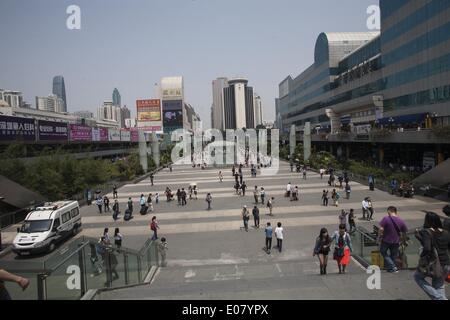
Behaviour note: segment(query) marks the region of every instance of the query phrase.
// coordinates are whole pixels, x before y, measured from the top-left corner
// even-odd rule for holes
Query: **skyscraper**
[[[117,106],[121,106],[121,96],[119,91],[116,87],[113,92],[112,97],[113,105]]]
[[[228,87],[223,89],[224,113],[224,121],[225,129],[230,129],[255,128],[254,94],[253,92],[253,88],[248,86],[248,80],[243,78],[236,78],[228,81]]]
[[[255,119],[255,126],[262,125],[263,123],[263,119],[262,104],[261,97],[257,94],[255,93],[254,97],[254,101]]]
[[[224,110],[223,89],[228,87],[228,79],[224,77],[220,77],[222,78],[218,78],[212,82],[213,95],[212,116],[212,121],[211,126],[216,129],[223,130],[225,129],[224,122]]]
[[[53,79],[53,94],[57,96],[59,98],[63,100],[63,105],[61,111],[62,112],[67,112],[67,103],[65,86],[64,77],[62,76],[55,76]]]

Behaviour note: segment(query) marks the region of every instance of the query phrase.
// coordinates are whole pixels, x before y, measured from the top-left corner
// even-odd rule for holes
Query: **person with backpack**
[[[249,212],[247,208],[247,206],[244,206],[242,210],[242,217],[244,225],[244,228],[247,233],[248,231],[248,222],[250,218]]]
[[[326,228],[322,228],[320,231],[319,237],[316,238],[315,247],[314,246],[313,257],[318,256],[320,268],[320,274],[322,275],[326,275],[327,273],[326,269],[327,267],[328,257],[330,250],[332,240],[328,233],[328,231]]]
[[[117,199],[115,199],[115,201],[112,210],[113,208],[113,219],[115,222],[118,218],[120,212],[119,209],[119,203]]]
[[[272,241],[273,233],[273,229],[270,222],[267,222],[267,225],[265,229],[265,249],[267,254],[270,254],[271,252]]]
[[[450,244],[450,233],[443,229],[441,218],[435,212],[427,212],[425,218],[422,230],[417,229],[415,235],[422,245],[423,249],[420,255],[419,263],[416,271],[414,275],[414,280],[423,291],[433,300],[447,300],[445,289],[445,280],[450,272],[450,260],[449,256]],[[432,278],[430,284],[425,278]]]
[[[398,215],[397,208],[391,205],[387,210],[387,215],[380,222],[379,237],[378,241],[380,244],[380,252],[384,259],[385,267],[389,273],[398,273],[398,269],[395,262],[399,256],[399,250],[401,242],[404,241],[404,235],[408,230],[408,229],[405,223]]]
[[[211,193],[208,193],[205,200],[208,204],[208,206],[207,210],[211,210],[211,207],[212,197]]]
[[[120,249],[122,245],[123,236],[122,235],[120,232],[119,228],[115,228],[114,237],[114,243],[116,247],[116,248]]]
[[[153,216],[151,221],[150,228],[153,232],[153,236],[152,236],[151,240],[156,240],[158,239],[157,234],[157,229],[159,229],[159,225],[156,219],[156,216]]]
[[[352,245],[350,235],[346,231],[346,225],[344,224],[339,225],[339,230],[335,232],[331,239],[331,242],[334,243],[334,250],[333,259],[337,262],[339,270],[339,274],[346,274],[346,268],[350,261],[351,255],[352,250],[353,252]]]
[[[282,250],[282,245],[284,237],[284,231],[281,222],[279,222],[278,221],[277,226],[275,229],[275,235],[277,240],[277,244],[276,248],[278,249],[281,254]]]

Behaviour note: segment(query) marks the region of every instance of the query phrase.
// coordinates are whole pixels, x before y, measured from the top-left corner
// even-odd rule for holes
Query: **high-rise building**
[[[6,90],[0,89],[0,100],[5,101],[9,106],[13,108],[17,108],[22,107],[23,103],[23,99],[22,94],[20,91],[16,91]]]
[[[261,97],[257,94],[255,93],[254,97],[254,101],[255,119],[255,127],[256,127],[263,124],[263,114]]]
[[[59,113],[63,113],[64,111],[64,107],[65,105],[63,100],[56,95],[52,94],[46,97],[36,97],[36,109],[44,111],[54,112]]]
[[[117,122],[119,127],[121,127],[122,121],[122,117],[121,108],[117,106],[114,105],[112,101],[105,101],[102,106],[99,107],[97,111],[97,119],[100,120],[106,120],[113,121]]]
[[[121,106],[121,96],[118,89],[116,88],[115,88],[112,95],[112,99],[113,105],[117,106]]]
[[[248,80],[243,78],[236,78],[228,81],[228,87],[223,88],[224,114],[224,125],[225,129],[239,129],[246,128],[248,129],[256,127],[255,122],[254,97],[253,88],[248,86]]]
[[[58,98],[62,99],[64,103],[61,112],[67,112],[68,108],[67,104],[66,93],[64,77],[62,76],[55,76],[53,79],[53,94],[57,96]]]
[[[212,82],[213,99],[212,110],[212,119],[211,126],[216,129],[223,130],[225,129],[224,120],[224,110],[223,89],[228,87],[228,80],[225,76],[220,78],[218,78]]]
[[[124,106],[123,108],[122,106],[120,110],[121,114],[121,128],[125,128],[126,126],[125,120],[131,118],[131,111],[126,107],[128,106]]]

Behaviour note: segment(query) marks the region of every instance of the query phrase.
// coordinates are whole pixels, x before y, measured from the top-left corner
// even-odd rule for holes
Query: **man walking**
[[[368,219],[366,217],[366,213],[369,218],[369,200],[368,202],[369,198],[367,196],[362,202],[362,206],[363,220],[364,220]]]
[[[323,189],[322,200],[323,206],[328,206],[328,201],[329,197],[328,195],[328,191],[324,190]]]
[[[117,199],[118,197],[117,185],[114,185],[113,188],[113,199]]]
[[[184,188],[182,188],[181,193],[181,205],[183,206],[187,204],[187,199],[186,201],[187,195],[187,194]]]
[[[242,194],[243,198],[245,195],[245,193],[247,186],[245,182],[246,181],[244,181],[241,186]]]
[[[115,201],[112,210],[113,208],[113,218],[115,222],[118,218],[119,212],[119,204],[117,198]]]
[[[259,200],[258,201],[259,197],[259,193],[258,188],[256,185],[253,192],[254,196],[255,204],[258,204]]]
[[[208,207],[207,210],[211,210],[211,206],[212,198],[211,193],[208,193],[206,197],[206,202],[208,203]]]
[[[283,230],[281,222],[278,222],[277,224],[277,228],[275,229],[275,233],[277,241],[277,247],[275,247],[279,250],[280,254],[282,252],[283,234]]]
[[[270,222],[268,222],[266,227],[265,230],[265,237],[266,235],[265,244],[265,249],[267,254],[270,254],[271,250],[273,233],[273,229]]]
[[[154,176],[152,172],[150,175],[151,186],[154,186]]]
[[[260,214],[258,207],[255,205],[252,211],[252,214],[254,218],[254,226],[255,228],[259,228],[260,226],[260,221],[259,212]]]
[[[97,204],[100,215],[102,213],[103,201],[102,197],[100,196],[99,195],[96,201],[96,205]]]
[[[391,206],[387,210],[387,215],[380,222],[379,240],[380,246],[380,252],[384,259],[385,263],[385,268],[391,273],[397,273],[398,269],[395,262],[399,255],[399,249],[403,236],[408,230],[408,229],[405,223],[398,215],[396,207]]]
[[[261,202],[264,206],[265,202],[265,190],[262,186],[261,188],[260,194],[261,200]]]
[[[243,218],[244,228],[247,233],[248,231],[248,222],[250,218],[249,212],[246,205],[245,207],[244,205],[242,212],[242,220]]]
[[[351,189],[350,185],[347,183],[345,187],[346,199],[348,200],[350,199]]]

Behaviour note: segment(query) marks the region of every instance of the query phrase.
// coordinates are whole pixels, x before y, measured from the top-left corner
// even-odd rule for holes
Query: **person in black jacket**
[[[443,271],[443,275],[432,278],[431,285],[426,279],[427,276],[418,270],[414,273],[414,278],[416,282],[432,300],[447,300],[445,290],[445,280],[450,270],[450,260],[448,252],[450,249],[450,233],[446,230],[443,229],[441,218],[435,212],[427,212],[425,218],[423,229],[419,230],[416,230],[416,237],[422,245],[423,249],[420,257],[428,257],[431,261],[435,254],[435,248]]]

